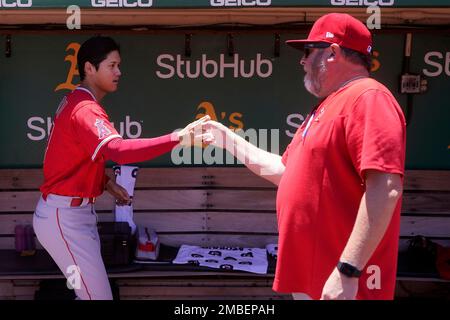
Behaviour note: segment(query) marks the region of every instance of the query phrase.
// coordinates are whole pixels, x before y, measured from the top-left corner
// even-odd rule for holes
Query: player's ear
[[[86,76],[87,75],[91,75],[95,74],[97,70],[96,70],[95,66],[91,63],[87,61],[84,66]]]

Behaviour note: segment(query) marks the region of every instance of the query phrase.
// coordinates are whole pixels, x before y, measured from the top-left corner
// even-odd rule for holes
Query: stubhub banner
[[[72,5],[77,5],[81,8],[115,8],[136,9],[140,8],[144,9],[155,8],[217,8],[260,7],[363,7],[375,6],[384,7],[450,7],[449,0],[348,0],[77,0],[0,0],[0,10],[5,9],[39,9],[66,8]]]

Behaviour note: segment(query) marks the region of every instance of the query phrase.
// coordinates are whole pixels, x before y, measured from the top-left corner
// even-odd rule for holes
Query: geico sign
[[[262,58],[262,54],[257,54],[255,59],[245,60],[239,58],[239,54],[234,54],[232,61],[225,61],[225,55],[220,53],[219,62],[208,58],[206,54],[202,54],[201,59],[195,60],[183,60],[179,54],[175,56],[168,54],[163,54],[158,56],[157,61],[157,65],[162,69],[156,71],[156,75],[162,79],[169,79],[175,76],[179,78],[199,78],[201,75],[206,78],[225,77],[225,71],[229,71],[234,78],[250,78],[256,75],[261,78],[267,78],[272,74],[273,66],[270,60]]]
[[[210,0],[210,5],[213,6],[236,6],[234,7],[243,6],[270,6],[271,4],[271,0]]]
[[[396,0],[331,0],[331,5],[338,6],[369,6],[367,7],[374,6],[393,6],[395,1]]]
[[[153,3],[153,0],[91,0],[91,3],[92,7],[124,7],[128,8],[137,7],[152,7]]]
[[[32,7],[32,0],[0,0],[0,8],[2,7],[6,8],[21,7]]]

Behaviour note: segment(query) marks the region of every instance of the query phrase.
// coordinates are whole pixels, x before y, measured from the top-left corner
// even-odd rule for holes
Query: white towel
[[[116,166],[113,168],[116,176],[116,183],[120,185],[126,189],[131,198],[133,198],[135,185],[137,174],[139,167],[121,165],[123,166]],[[131,205],[121,206],[115,205],[115,222],[128,222],[132,230],[132,234],[134,234],[136,230],[136,225],[133,220],[133,203],[129,204]]]
[[[203,247],[186,245],[182,245],[179,250],[176,258],[172,262],[175,264],[189,264],[229,270],[239,270],[261,274],[266,274],[268,266],[267,254],[265,249],[257,248],[227,247]]]

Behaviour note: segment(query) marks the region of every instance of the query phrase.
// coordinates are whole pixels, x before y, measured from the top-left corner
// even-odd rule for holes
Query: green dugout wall
[[[150,137],[168,133],[187,124],[206,112],[229,127],[259,130],[258,144],[264,144],[267,135],[269,149],[278,134],[280,143],[278,151],[283,152],[295,131],[316,101],[303,87],[303,71],[299,64],[300,53],[285,45],[284,40],[307,36],[294,28],[278,29],[249,29],[244,32],[231,27],[209,32],[191,25],[189,32],[182,30],[141,33],[128,30],[118,32],[103,26],[101,33],[113,36],[122,46],[122,75],[118,92],[106,97],[104,105],[116,127],[125,138]],[[79,83],[75,55],[81,42],[100,31],[87,30],[83,32],[30,30],[23,26],[15,28],[4,25],[0,39],[5,52],[0,52],[0,121],[1,147],[0,168],[20,168],[41,166],[53,114],[62,98]],[[408,114],[409,120],[407,135],[407,169],[450,169],[450,163],[450,36],[449,32],[410,29],[412,36],[412,55],[409,64],[409,73],[419,74],[428,81],[425,93],[411,95],[412,108],[407,108],[407,95],[399,93],[399,78],[404,72],[404,56],[405,30],[391,28],[389,32],[375,32],[374,45],[373,77],[389,87]],[[189,7],[195,5],[209,7],[210,1],[175,1],[164,1],[165,7],[176,6]],[[33,8],[66,6],[65,1],[57,1],[33,0]],[[144,164],[146,166],[174,166],[170,156],[164,156]],[[293,6],[295,1],[271,1],[272,6]],[[186,57],[186,33],[192,34],[190,43],[191,55]],[[427,1],[426,5],[439,6],[443,1]],[[230,53],[228,34],[232,34],[233,49]],[[414,6],[417,1],[402,1],[405,6]],[[89,7],[92,1],[79,1],[79,5]],[[330,1],[313,1],[318,5],[327,5]],[[152,1],[154,6],[162,5],[162,1]],[[278,52],[276,34],[281,38]],[[5,0],[0,0],[2,4],[14,2]],[[0,18],[8,11],[0,11]]]

